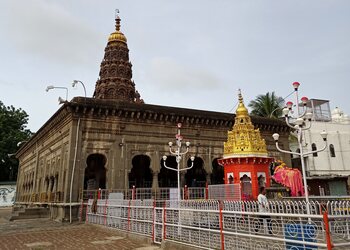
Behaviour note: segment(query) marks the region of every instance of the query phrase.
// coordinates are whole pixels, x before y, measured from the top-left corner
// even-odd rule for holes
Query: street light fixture
[[[177,164],[177,169],[172,168],[167,166],[166,163],[167,156],[165,155],[161,158],[163,158],[163,163],[164,167],[168,169],[173,171],[177,171],[178,193],[177,191],[178,201],[182,200],[181,199],[181,192],[180,185],[181,187],[180,180],[180,172],[183,171],[191,169],[194,165],[195,156],[190,157],[191,162],[191,166],[189,167],[180,169],[180,162],[182,158],[182,156],[188,153],[190,145],[190,141],[185,143],[187,149],[183,152],[181,152],[182,142],[183,138],[181,135],[180,130],[182,126],[180,122],[177,126],[178,130],[177,129],[176,140],[176,148],[174,152],[172,149],[173,143],[171,142],[168,143],[169,147],[169,152],[173,155],[175,155]]]
[[[72,87],[74,87],[79,83],[83,86],[85,98],[87,97],[86,93],[86,89],[84,83],[82,81],[78,80],[73,80],[72,85]]]
[[[17,144],[17,147],[19,147],[23,144],[29,141],[27,140],[23,141],[19,141]]]
[[[305,165],[305,161],[304,157],[308,155],[323,151],[327,148],[327,132],[321,132],[321,136],[325,143],[324,147],[321,149],[308,152],[304,152],[303,145],[302,146],[303,140],[303,131],[310,129],[311,123],[312,113],[306,111],[306,105],[308,100],[309,99],[305,97],[301,98],[303,105],[303,110],[301,114],[299,110],[298,89],[300,85],[298,82],[294,82],[293,85],[295,91],[296,99],[296,117],[289,116],[289,113],[292,113],[293,102],[286,102],[287,107],[283,109],[283,113],[285,117],[286,124],[291,128],[297,132],[298,143],[299,145],[300,153],[292,152],[281,149],[278,144],[279,137],[279,133],[274,133],[272,136],[275,142],[276,147],[279,151],[283,153],[299,155],[301,160],[303,180],[304,184],[304,189],[306,204],[307,214],[310,214],[309,199],[308,189],[307,185]],[[290,122],[288,118],[293,118],[294,122]]]
[[[68,88],[66,87],[57,86],[49,85],[48,87],[47,85],[46,92],[50,91],[48,90],[57,89],[65,89],[66,91],[66,101],[68,101]],[[60,104],[64,102],[65,101],[61,98],[59,98],[59,102]]]

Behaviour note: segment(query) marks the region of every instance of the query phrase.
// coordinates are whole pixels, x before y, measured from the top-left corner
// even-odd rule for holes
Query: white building
[[[324,129],[328,134],[327,139],[328,145],[324,151],[309,155],[305,158],[306,164],[306,169],[308,184],[310,190],[310,194],[319,195],[344,195],[348,194],[350,183],[350,118],[338,108],[330,112],[329,101],[324,100],[310,99],[307,106],[313,114],[311,129],[304,132],[304,143],[303,148],[304,152],[309,152],[314,150],[323,148],[325,144],[320,134]],[[291,151],[299,150],[295,144]],[[293,160],[298,166],[298,159]]]

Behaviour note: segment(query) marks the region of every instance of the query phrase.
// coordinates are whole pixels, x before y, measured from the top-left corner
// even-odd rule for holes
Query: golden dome
[[[243,98],[240,89],[239,91],[239,95],[238,93],[239,98],[239,102],[238,107],[236,111],[236,117],[247,117],[248,115],[248,111],[243,102]]]
[[[126,43],[127,41],[126,37],[125,36],[122,32],[118,31],[111,33],[108,39],[109,42],[116,41],[118,41]]]
[[[118,41],[119,42],[127,43],[127,39],[124,34],[120,31],[120,22],[121,20],[119,16],[117,16],[115,20],[116,20],[116,26],[115,24],[116,30],[116,31],[110,34],[109,39],[108,37],[108,42]]]
[[[250,117],[247,109],[244,105],[242,95],[239,89],[239,104],[236,113],[235,122],[232,130],[228,131],[228,136],[227,140],[224,144],[224,158],[233,157],[241,157],[252,156],[267,157],[267,150],[265,140],[261,136],[259,129],[255,129]]]

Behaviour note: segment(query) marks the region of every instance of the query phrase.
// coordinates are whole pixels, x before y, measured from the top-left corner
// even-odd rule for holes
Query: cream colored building
[[[321,149],[325,144],[320,134],[323,130],[328,133],[327,139],[328,145],[324,151],[309,155],[305,159],[308,184],[311,189],[311,194],[320,195],[347,195],[350,182],[350,122],[349,117],[338,108],[335,109],[331,112],[329,108],[329,101],[323,100],[311,99],[308,105],[313,112],[314,116],[313,116],[311,129],[304,132],[305,141],[303,150],[309,152],[317,149]],[[295,144],[292,150],[294,151],[299,150]]]

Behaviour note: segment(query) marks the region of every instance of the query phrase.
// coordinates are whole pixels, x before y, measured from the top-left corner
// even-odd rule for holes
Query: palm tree
[[[268,92],[264,95],[259,95],[254,99],[256,100],[249,101],[251,102],[247,105],[252,109],[250,114],[263,117],[276,118],[281,117],[282,113],[282,109],[284,105],[284,99],[281,97],[275,95],[275,92],[269,93],[271,92]]]

